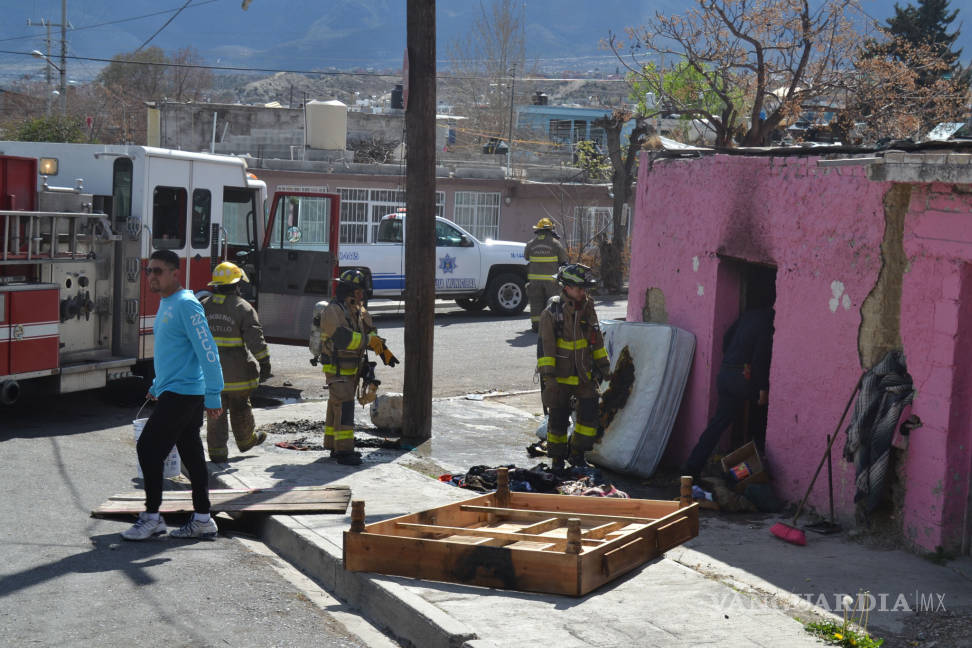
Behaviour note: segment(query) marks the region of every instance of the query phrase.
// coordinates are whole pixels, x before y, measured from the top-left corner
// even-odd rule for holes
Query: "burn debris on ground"
[[[571,467],[562,471],[554,471],[546,463],[541,463],[531,468],[518,468],[514,465],[491,467],[483,465],[472,466],[465,474],[445,474],[438,477],[439,481],[470,490],[486,493],[497,489],[497,468],[509,468],[509,490],[516,492],[534,492],[624,498],[629,497],[626,493],[605,482],[600,470],[593,467]]]

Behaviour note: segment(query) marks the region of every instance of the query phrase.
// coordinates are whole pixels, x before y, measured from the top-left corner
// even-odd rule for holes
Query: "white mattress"
[[[634,365],[635,377],[631,393],[624,408],[617,413],[592,452],[588,454],[588,460],[604,468],[643,477],[653,474],[665,450],[681,401],[694,355],[695,339],[693,333],[671,326],[659,324],[604,320],[601,324],[605,339],[605,346],[613,368],[622,349],[627,345]]]

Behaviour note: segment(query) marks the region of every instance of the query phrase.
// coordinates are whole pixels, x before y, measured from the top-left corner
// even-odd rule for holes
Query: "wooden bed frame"
[[[608,498],[510,492],[507,468],[497,469],[497,491],[464,501],[365,525],[364,500],[352,500],[351,529],[344,533],[343,554],[345,569],[475,585],[576,596],[582,596],[698,535],[698,506],[691,498],[692,477],[681,477],[681,496],[678,501]]]

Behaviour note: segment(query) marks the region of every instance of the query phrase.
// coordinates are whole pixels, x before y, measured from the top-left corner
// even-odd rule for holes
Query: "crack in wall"
[[[904,224],[913,188],[908,184],[894,184],[883,197],[885,228],[880,248],[882,265],[875,284],[861,306],[861,321],[858,337],[859,361],[862,369],[871,369],[889,350],[903,350],[900,324],[903,278],[908,263],[903,244]]]

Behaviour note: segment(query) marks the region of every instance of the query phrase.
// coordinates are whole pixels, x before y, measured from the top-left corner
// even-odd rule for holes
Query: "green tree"
[[[628,28],[624,38],[611,34],[607,44],[631,72],[641,77],[663,106],[670,105],[673,112],[686,117],[706,120],[716,133],[717,146],[728,146],[738,139],[743,145],[763,145],[775,129],[800,112],[804,104],[830,99],[843,84],[843,76],[860,41],[853,22],[858,0],[823,0],[814,4],[807,0],[694,0],[694,6],[679,16],[658,13],[643,26]],[[666,84],[669,75],[663,61],[674,59],[692,69],[692,76],[682,74],[674,87],[695,92],[694,102],[690,93],[680,95]],[[663,63],[652,69],[651,61]]]
[[[889,46],[891,53],[896,54],[901,61],[907,57],[907,53],[902,51],[904,42],[914,47],[929,45],[932,54],[939,56],[948,68],[947,74],[956,77],[963,73],[960,58],[962,50],[953,50],[954,43],[959,35],[959,29],[948,34],[949,27],[957,16],[959,10],[949,11],[949,0],[918,0],[917,6],[910,4],[902,8],[895,3],[895,15],[887,20],[886,30],[893,39]],[[936,77],[929,73],[924,73],[919,75],[922,82],[930,82]],[[964,72],[967,81],[968,70]]]
[[[54,115],[27,120],[21,123],[11,134],[11,139],[17,141],[50,142],[60,142],[81,143],[86,141],[80,121],[77,117]]]

